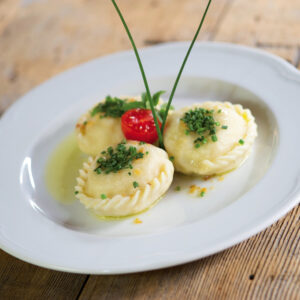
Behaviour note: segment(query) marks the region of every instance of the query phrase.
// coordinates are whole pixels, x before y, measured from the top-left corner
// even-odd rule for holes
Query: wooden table
[[[1,251],[0,256],[0,299],[246,299],[300,299],[300,265],[299,226],[300,210],[299,205],[287,215],[265,231],[238,245],[213,256],[194,262],[180,266],[157,271],[118,276],[93,276],[70,274],[48,270],[25,263]],[[24,93],[45,80],[61,71],[80,63],[102,55],[130,48],[128,40],[110,1],[96,0],[0,0],[0,113]],[[280,55],[298,68],[300,67],[300,0],[214,0],[200,36],[200,40],[211,40],[224,41],[254,46]],[[191,39],[205,5],[205,0],[121,0],[120,4],[139,47],[151,45],[163,42]]]

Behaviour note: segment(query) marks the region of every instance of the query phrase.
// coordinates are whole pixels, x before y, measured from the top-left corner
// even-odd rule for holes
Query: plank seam
[[[89,279],[90,275],[87,275],[78,293],[78,294],[75,299],[78,300],[80,297]]]

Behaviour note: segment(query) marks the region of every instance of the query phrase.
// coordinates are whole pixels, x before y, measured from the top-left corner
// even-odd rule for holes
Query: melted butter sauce
[[[82,166],[83,162],[87,160],[88,156],[80,151],[78,147],[75,134],[73,133],[62,141],[52,153],[46,165],[46,173],[45,175],[47,188],[53,198],[63,204],[69,204],[75,201],[79,201],[75,197],[74,192],[74,188],[76,184],[76,177],[78,177],[78,171]],[[111,216],[99,216],[92,212],[91,213],[92,216],[100,220],[110,221],[111,220],[120,220],[128,218],[144,213],[156,205],[160,201],[162,197],[161,197],[149,207],[142,211],[137,213],[119,217]]]
[[[46,181],[46,185],[51,195],[59,202],[64,204],[71,203],[76,200],[74,193],[74,187],[76,184],[76,178],[78,175],[78,171],[82,166],[83,162],[87,159],[87,155],[82,153],[77,146],[76,138],[75,134],[71,134],[61,142],[53,152],[50,157],[47,163],[46,168],[46,172],[45,177]]]
[[[75,201],[79,201],[75,198],[74,189],[76,182],[76,177],[78,177],[78,171],[82,166],[83,162],[87,160],[88,156],[80,151],[77,144],[75,133],[72,133],[63,140],[52,153],[47,163],[45,176],[47,188],[54,199],[63,204],[69,204]],[[197,178],[204,182],[208,181],[198,176],[191,176],[175,173],[174,176],[173,187],[178,185],[182,187],[182,191],[187,190],[193,180],[197,179]],[[134,214],[119,217],[111,216],[99,216],[92,212],[91,213],[92,216],[100,220],[120,220],[128,218],[144,213],[156,205],[164,196],[162,196],[149,207],[142,211]],[[213,179],[218,176],[222,176],[232,171],[232,170],[225,173],[212,176],[209,179]]]

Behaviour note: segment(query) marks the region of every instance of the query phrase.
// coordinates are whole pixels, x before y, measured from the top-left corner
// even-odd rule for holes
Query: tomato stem
[[[146,77],[142,63],[137,49],[132,36],[123,16],[115,1],[116,0],[111,0],[120,18],[128,36],[131,43],[138,63],[144,83],[148,99],[149,99],[151,109],[156,129],[158,135],[159,145],[162,148],[164,148],[163,141],[162,132],[160,129],[157,116],[155,110],[152,97]]]
[[[163,120],[161,129],[161,133],[163,133],[166,123],[167,117],[176,89],[181,76],[184,68],[189,56],[192,49],[200,31],[204,21],[211,2],[211,0],[209,0],[206,7],[199,25],[197,29],[193,39],[190,45],[185,57],[181,66],[178,74],[171,92],[166,108],[165,113]]]

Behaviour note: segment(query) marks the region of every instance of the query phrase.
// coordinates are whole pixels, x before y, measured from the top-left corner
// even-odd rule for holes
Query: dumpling
[[[245,109],[240,105],[234,105],[228,102],[207,102],[180,109],[169,116],[164,134],[164,143],[169,156],[172,156],[175,170],[185,174],[206,175],[210,175],[221,174],[232,170],[238,167],[245,161],[249,154],[257,134],[257,126],[254,118],[249,109]]]
[[[133,141],[128,141],[119,143],[116,148],[110,147],[95,158],[90,157],[79,172],[75,189],[76,196],[85,207],[99,216],[119,217],[132,215],[143,211],[153,206],[164,194],[168,189],[173,179],[174,168],[165,151],[152,145]]]
[[[102,112],[97,113],[95,109],[97,106],[95,107],[80,117],[80,118],[76,125],[76,130],[77,142],[80,150],[85,153],[94,156],[98,154],[109,146],[114,146],[125,138],[122,131],[121,126],[121,119],[119,115],[111,116],[103,116],[106,114]],[[134,101],[139,100],[136,98],[131,98],[127,101]]]
[[[96,156],[103,150],[110,146],[115,146],[125,138],[121,126],[121,117],[124,112],[124,103],[128,105],[141,101],[141,96],[133,97],[127,97],[113,98],[109,96],[89,111],[80,117],[80,118],[76,125],[76,133],[78,146],[81,151],[89,155]],[[158,110],[163,102],[161,98],[159,98],[159,102],[156,107]]]

